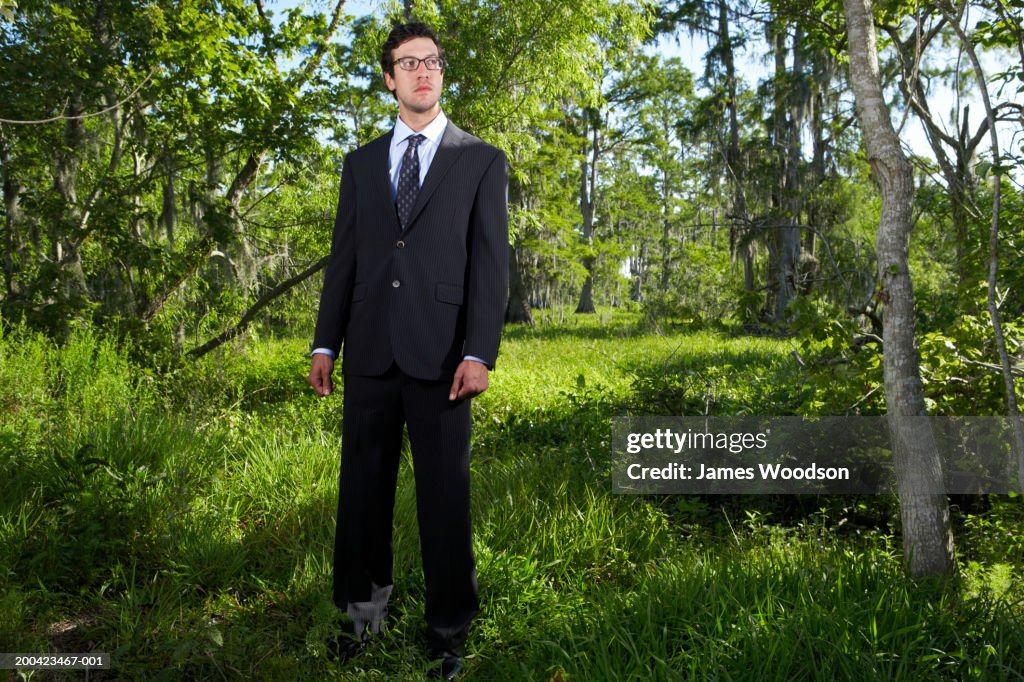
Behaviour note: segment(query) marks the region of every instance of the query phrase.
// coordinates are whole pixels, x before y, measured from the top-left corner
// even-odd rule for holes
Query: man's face
[[[393,68],[394,75],[384,74],[386,86],[396,95],[400,108],[400,113],[409,112],[417,114],[425,114],[436,108],[440,99],[443,80],[443,70],[431,71],[421,62],[415,71],[404,71],[396,62],[403,57],[415,57],[421,59],[438,56],[438,51],[433,41],[425,37],[417,37],[404,42],[391,52],[396,63]]]

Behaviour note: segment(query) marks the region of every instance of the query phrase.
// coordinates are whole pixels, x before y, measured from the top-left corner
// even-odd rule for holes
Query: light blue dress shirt
[[[419,159],[420,175],[419,179],[421,187],[425,179],[428,171],[439,145],[448,121],[442,111],[422,130],[417,132],[426,138],[417,146],[417,152]],[[408,147],[408,137],[418,133],[407,126],[399,117],[396,121],[389,149],[389,160],[388,165],[390,178],[392,202],[396,199],[402,159]]]

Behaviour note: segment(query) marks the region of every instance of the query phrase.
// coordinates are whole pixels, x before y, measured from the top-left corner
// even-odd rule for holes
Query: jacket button
[[[396,247],[400,249],[401,249],[405,247],[405,242],[401,240],[400,240],[396,243]]]
[[[400,283],[399,280],[394,280],[392,283],[393,288],[397,288],[400,287]]]

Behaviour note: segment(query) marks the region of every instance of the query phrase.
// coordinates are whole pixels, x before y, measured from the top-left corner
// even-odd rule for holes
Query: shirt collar
[[[448,121],[442,110],[419,134],[424,135],[431,144],[436,145],[440,141]],[[396,122],[394,128],[394,139],[395,143],[404,142],[409,135],[416,134],[400,117],[396,116]]]

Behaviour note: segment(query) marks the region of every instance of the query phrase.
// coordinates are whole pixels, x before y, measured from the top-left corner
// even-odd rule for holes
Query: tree
[[[657,284],[660,294],[667,291],[681,236],[679,230],[684,169],[682,157],[683,147],[680,121],[688,115],[688,103],[693,100],[693,77],[678,58],[665,59],[642,57],[636,59],[627,83],[632,93],[625,103],[625,114],[629,120],[637,120],[640,124],[639,137],[633,144],[642,166],[651,169],[654,179],[655,196],[658,212],[656,224],[660,226],[660,235],[656,243],[660,252],[660,274]]]
[[[58,335],[75,316],[148,326],[177,294],[201,280],[209,297],[197,307],[207,312],[229,295],[237,301],[262,291],[260,242],[250,221],[268,194],[253,197],[262,174],[317,150],[323,83],[316,81],[331,39],[343,20],[341,0],[328,16],[291,10],[276,27],[260,1],[194,0],[179,2],[116,1],[43,3],[32,0],[19,7],[11,24],[0,24],[0,86],[5,92],[2,155],[5,195],[5,315],[26,318]],[[284,65],[301,51],[307,56],[293,67]],[[41,122],[37,125],[12,124],[16,121]]]
[[[947,70],[944,65],[933,74],[924,62],[925,54],[947,26],[946,19],[939,15],[922,17],[909,29],[905,38],[901,35],[900,27],[892,25],[883,26],[896,49],[901,69],[900,89],[908,104],[924,125],[926,137],[944,180],[956,249],[955,268],[959,286],[965,291],[976,278],[970,275],[969,258],[972,241],[972,227],[979,221],[976,206],[978,179],[975,172],[976,153],[988,129],[988,118],[982,117],[976,131],[971,131],[970,104],[961,105],[957,96],[957,109],[952,113],[954,130],[948,132],[939,115],[932,111],[925,79],[932,80]],[[960,67],[960,60],[956,60],[950,79],[950,85],[959,90],[967,80]]]
[[[844,0],[850,57],[850,79],[868,159],[882,196],[882,211],[876,245],[880,295],[885,304],[883,323],[885,397],[890,430],[893,435],[905,554],[911,576],[947,576],[955,570],[953,540],[937,445],[926,416],[915,336],[914,298],[908,263],[914,189],[912,171],[890,119],[881,87],[871,0]]]
[[[952,8],[941,6],[940,10],[953,27],[969,57],[976,76],[986,115],[993,159],[993,194],[989,241],[989,264],[987,302],[1006,392],[1006,403],[1014,434],[1014,448],[1018,462],[1018,482],[1024,482],[1024,428],[1017,403],[1014,377],[1003,331],[1003,324],[997,301],[997,284],[999,235],[1002,189],[1002,162],[997,125],[997,107],[992,103],[984,70],[973,42],[960,24],[963,8],[957,14]],[[1006,33],[1005,43],[1019,48],[1024,55],[1024,32],[1018,22],[1006,21],[1000,25]]]

